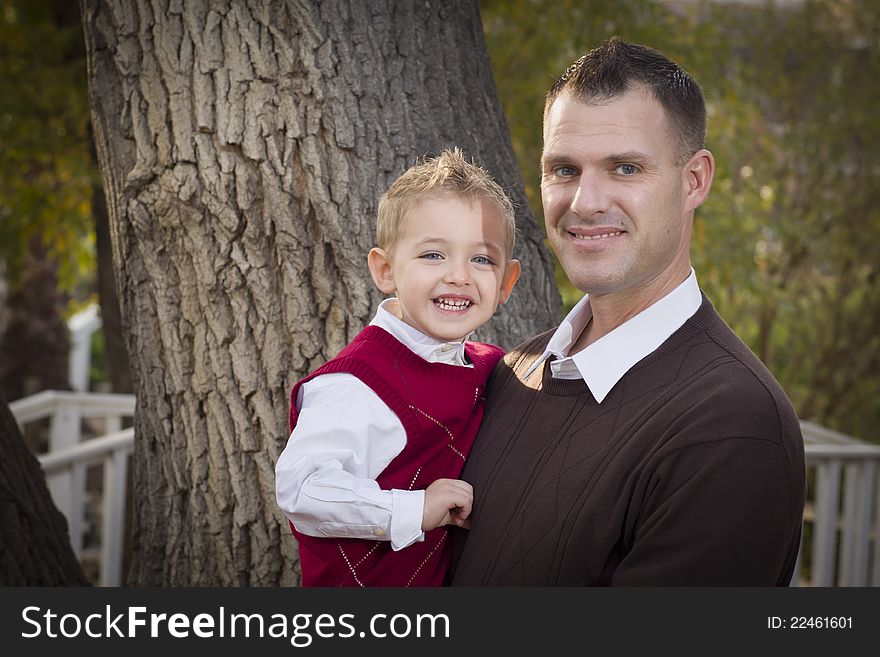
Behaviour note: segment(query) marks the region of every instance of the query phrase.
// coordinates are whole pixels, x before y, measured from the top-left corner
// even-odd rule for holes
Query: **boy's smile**
[[[455,313],[459,313],[467,310],[472,305],[473,301],[467,297],[463,297],[446,295],[445,296],[434,299],[434,303],[443,311]]]
[[[441,342],[460,341],[491,318],[499,303],[506,301],[519,274],[519,262],[508,260],[503,216],[491,202],[447,195],[439,198],[425,200],[414,207],[403,222],[402,231],[390,253],[377,248],[370,251],[369,264],[376,286],[386,294],[396,293],[400,319],[427,335]]]

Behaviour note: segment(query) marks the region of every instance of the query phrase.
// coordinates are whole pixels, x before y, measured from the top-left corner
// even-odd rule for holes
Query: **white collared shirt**
[[[406,433],[401,422],[372,389],[350,373],[331,373],[316,377],[299,387],[296,404],[299,412],[297,423],[275,467],[277,504],[299,532],[312,536],[390,540],[392,549],[398,550],[425,538],[422,530],[424,490],[381,490],[375,479],[406,446]],[[384,329],[419,356],[429,361],[473,367],[465,361],[464,342],[443,343],[423,334],[388,312],[397,299],[386,299],[380,305],[370,325]]]
[[[658,348],[698,310],[702,300],[694,269],[681,284],[653,304],[576,354],[569,356],[569,352],[593,316],[588,295],[584,296],[568,314],[554,333],[541,357],[525,373],[526,378],[552,356],[558,359],[550,362],[550,375],[558,379],[583,379],[597,402],[601,403],[616,384],[634,365]]]

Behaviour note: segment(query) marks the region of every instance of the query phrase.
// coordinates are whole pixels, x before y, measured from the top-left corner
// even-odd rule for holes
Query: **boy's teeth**
[[[452,299],[438,298],[434,302],[443,309],[452,311],[457,310],[461,310],[467,308],[471,303],[470,301],[463,299]]]

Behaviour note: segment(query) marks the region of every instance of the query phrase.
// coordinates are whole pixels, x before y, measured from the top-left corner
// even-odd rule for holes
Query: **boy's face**
[[[376,248],[371,250],[368,260],[372,276],[378,288],[386,294],[396,293],[399,304],[400,317],[404,322],[439,341],[458,341],[489,320],[499,304],[506,301],[519,275],[519,263],[506,257],[504,220],[499,210],[490,202],[450,196],[438,199],[428,199],[416,205],[406,217],[392,253]]]

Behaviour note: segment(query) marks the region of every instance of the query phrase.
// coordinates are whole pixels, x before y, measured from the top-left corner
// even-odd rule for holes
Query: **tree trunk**
[[[93,185],[92,204],[92,211],[94,219],[97,260],[97,284],[100,302],[101,316],[101,328],[104,341],[105,359],[108,377],[113,392],[128,394],[133,392],[129,360],[123,336],[122,325],[115,279],[109,221],[105,197],[102,185],[98,181]],[[97,155],[94,149],[94,137],[89,129],[91,141],[90,153],[97,163]]]
[[[480,338],[508,346],[554,323],[560,306],[548,254],[526,203],[486,53],[476,1],[174,2],[82,0],[95,137],[107,196],[118,290],[138,404],[136,421],[134,557],[129,582],[136,585],[264,585],[297,582],[295,545],[274,500],[274,464],[287,439],[288,393],[293,382],[335,354],[366,324],[381,297],[369,278],[365,255],[373,243],[378,196],[417,157],[457,144],[489,170],[517,201],[520,236],[516,253],[526,271],[511,301]]]
[[[65,518],[53,504],[39,463],[26,447],[15,420],[4,399],[0,396],[0,507],[0,586],[32,586],[89,585],[70,545]]]

